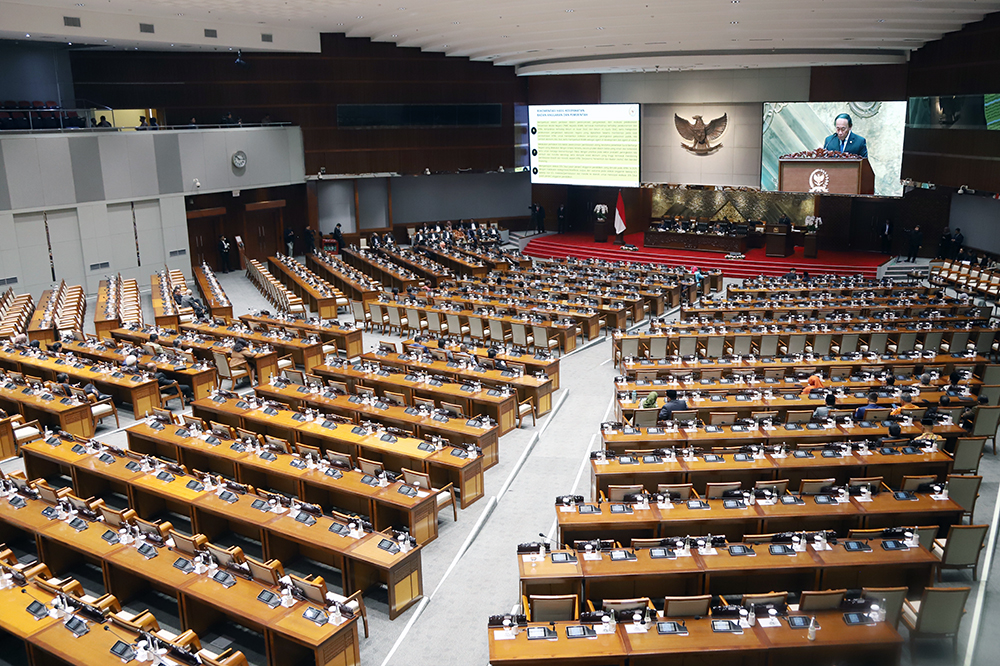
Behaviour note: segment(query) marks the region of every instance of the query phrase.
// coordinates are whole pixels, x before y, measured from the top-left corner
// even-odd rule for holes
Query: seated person
[[[496,370],[505,371],[509,371],[510,369],[506,362],[502,359],[497,359],[497,352],[496,348],[490,348],[487,353],[488,358],[492,360]]]
[[[57,354],[62,352],[62,343],[57,341],[51,344],[47,345],[47,351]]]
[[[962,374],[957,370],[953,370],[949,376],[949,385],[947,388],[951,390],[955,390],[958,389],[959,384],[962,378]]]
[[[248,363],[248,359],[243,353],[247,346],[241,341],[237,341],[234,345],[230,357],[229,364],[231,369],[247,370],[250,374],[250,381],[254,383],[254,374],[252,365]]]
[[[51,385],[53,394],[61,395],[65,397],[72,397],[72,393],[70,384],[69,377],[66,373],[58,373],[56,377],[56,382]]]
[[[801,392],[801,395],[807,395],[814,389],[819,389],[824,387],[824,383],[821,376],[817,373],[815,373],[809,376]]]
[[[832,393],[828,393],[825,398],[825,404],[817,407],[814,411],[811,417],[812,421],[826,421],[830,416],[830,411],[836,408],[836,396]]]
[[[658,398],[658,394],[656,391],[652,391],[642,400],[640,404],[640,408],[645,409],[652,408],[656,405]]]
[[[157,370],[155,363],[150,363],[146,365],[146,370],[157,380],[159,387],[171,386],[175,381],[162,372]],[[188,385],[177,382],[186,404],[194,401],[194,396],[192,388]]]
[[[153,349],[155,354],[159,355],[163,353],[163,349],[159,342],[159,337],[157,333],[152,333],[149,337],[147,344]]]
[[[669,388],[666,392],[666,401],[658,413],[657,421],[667,421],[671,420],[674,411],[680,411],[689,409],[686,401],[679,399],[677,391]]]
[[[877,446],[881,446],[900,440],[902,437],[901,426],[897,423],[891,423],[888,428],[888,435],[879,438],[876,443]]]
[[[923,388],[932,386],[932,379],[930,373],[925,373],[919,376],[919,380],[916,386]]]
[[[882,388],[890,389],[894,389],[896,381],[895,376],[890,373],[884,380]]]
[[[934,427],[937,421],[932,417],[924,416],[921,421],[923,432],[912,441],[914,445],[928,446],[934,443],[940,444],[944,439],[942,436],[934,432]]]
[[[901,396],[901,404],[894,406],[890,412],[890,418],[896,418],[905,416],[904,411],[914,409],[914,405],[912,403],[912,394],[908,392],[904,392]]]
[[[937,404],[936,405],[925,400],[924,404],[928,405],[924,415],[924,419],[931,417],[935,419],[936,422],[945,418],[945,415],[939,413],[939,409],[943,407],[946,408],[950,405],[950,398],[946,395],[941,395]]]
[[[867,404],[857,408],[853,417],[855,421],[863,421],[866,413],[869,409],[877,408],[878,395],[874,392],[870,392],[867,397],[868,401]]]

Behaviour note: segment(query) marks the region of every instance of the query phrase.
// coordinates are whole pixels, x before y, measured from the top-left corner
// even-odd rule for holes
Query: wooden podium
[[[867,159],[831,158],[779,158],[778,191],[824,194],[862,194],[873,195],[875,191],[875,176]]]
[[[786,257],[792,255],[794,250],[794,246],[792,236],[788,225],[773,223],[767,223],[765,230],[765,244],[766,256],[771,257]]]

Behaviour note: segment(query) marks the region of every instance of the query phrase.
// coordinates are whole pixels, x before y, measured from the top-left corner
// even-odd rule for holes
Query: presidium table
[[[713,233],[682,232],[674,231],[662,231],[649,229],[644,235],[644,247],[653,247],[726,253],[746,253],[748,240],[746,235],[725,235]]]

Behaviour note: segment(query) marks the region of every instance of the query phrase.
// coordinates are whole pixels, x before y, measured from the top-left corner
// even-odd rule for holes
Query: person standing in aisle
[[[907,261],[910,263],[915,263],[915,259],[920,250],[922,243],[922,233],[918,224],[913,229],[908,231],[908,256]]]
[[[287,249],[287,256],[292,257],[294,256],[294,245],[296,236],[293,230],[289,227],[285,229],[284,237],[284,241],[286,245]]]
[[[219,269],[220,267],[220,272],[226,273],[230,272],[230,252],[231,246],[225,235],[221,235],[218,247],[220,262]]]

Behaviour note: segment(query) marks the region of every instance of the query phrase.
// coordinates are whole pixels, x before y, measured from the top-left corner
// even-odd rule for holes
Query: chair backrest
[[[824,590],[820,591],[810,590],[803,591],[800,596],[799,611],[804,612],[837,609],[843,601],[846,591],[844,588],[838,590]]]
[[[528,597],[529,614],[531,622],[564,621],[578,619],[579,603],[577,594],[570,595],[532,595]]]
[[[926,587],[921,598],[919,615],[916,622],[917,633],[930,634],[950,635],[957,632],[964,612],[964,608],[971,588],[967,587],[951,587],[947,588],[933,587]]]
[[[753,336],[749,335],[737,335],[734,339],[732,348],[733,354],[743,356],[747,355],[751,353]]]
[[[221,378],[231,379],[231,372],[227,357],[223,354],[213,350],[212,352],[214,360]]]
[[[303,371],[287,368],[283,370],[285,378],[294,384],[301,386],[305,384],[304,375]]]
[[[247,556],[245,561],[249,568],[253,578],[259,582],[269,586],[278,586],[280,577],[284,576],[284,571],[282,565],[278,560],[272,559],[266,562],[259,561],[251,557]]]
[[[363,325],[366,320],[366,315],[363,302],[359,301],[352,301],[350,303],[352,312],[356,323]]]
[[[376,476],[380,475],[384,470],[384,466],[379,462],[373,461],[359,457],[358,460],[361,471],[365,474]]]
[[[793,334],[789,336],[787,346],[787,353],[791,354],[802,353],[804,352],[806,340],[806,334],[798,333],[800,334]]]
[[[388,391],[386,391],[383,397],[384,401],[390,404],[400,406],[404,406],[406,403],[404,394]]]
[[[709,424],[714,425],[724,425],[733,424],[737,415],[735,412],[710,412]]]
[[[885,612],[885,622],[890,626],[897,627],[901,613],[903,602],[908,592],[908,587],[871,588],[865,587],[863,590],[863,595],[865,599],[878,604]]]
[[[885,350],[888,338],[888,334],[884,332],[870,334],[868,351],[877,353],[881,355],[885,352]]]
[[[943,338],[943,331],[930,331],[925,334],[923,345],[923,351],[931,351],[938,352]]]
[[[860,335],[856,333],[851,333],[849,334],[844,334],[841,338],[839,353],[842,355],[856,352]]]
[[[800,484],[799,493],[805,495],[813,495],[818,494],[823,487],[834,485],[836,481],[834,478],[824,478],[822,479],[803,479]]]
[[[948,485],[949,497],[962,507],[963,510],[971,516],[974,509],[983,477],[970,475],[948,475],[947,479]]]
[[[786,423],[791,424],[795,424],[808,423],[812,417],[812,411],[790,411],[787,412],[786,419]]]
[[[775,494],[782,495],[786,493],[789,482],[789,479],[778,479],[774,480],[759,480],[755,482],[755,489],[766,489]]]
[[[177,550],[187,555],[193,556],[199,554],[204,548],[207,542],[207,538],[201,534],[197,534],[190,536],[185,535],[174,530],[170,530],[169,535],[173,541]]]
[[[649,356],[653,359],[661,359],[666,357],[667,353],[667,346],[668,338],[661,336],[657,336],[649,339]]]
[[[876,477],[853,477],[849,479],[848,486],[853,487],[863,487],[867,486],[871,489],[876,491],[881,488],[884,479],[881,475]]]
[[[697,336],[680,336],[678,343],[679,354],[683,356],[689,356],[697,354],[697,346],[698,340]]]
[[[953,457],[952,471],[957,473],[966,472],[977,473],[987,438],[988,437],[959,437],[956,441]]]
[[[673,420],[682,421],[694,421],[697,417],[697,410],[678,410],[672,412],[671,417]]]
[[[661,484],[663,483],[657,485],[657,493],[674,493],[678,495],[683,502],[691,498],[694,493],[693,484],[689,483],[685,484]]]
[[[654,407],[652,408],[640,408],[634,410],[633,425],[637,427],[644,427],[655,426],[657,422],[658,408]]]
[[[784,378],[785,374],[785,368],[769,368],[764,370],[764,375],[765,379],[771,379],[780,380]]]
[[[865,420],[875,423],[883,421],[887,419],[891,410],[888,408],[873,408],[871,409],[867,409],[864,416]]]
[[[1000,406],[977,406],[972,435],[973,436],[984,436],[988,438],[995,437],[997,430],[998,419],[1000,419]]]
[[[920,485],[934,482],[936,480],[936,476],[932,475],[921,475],[917,476],[903,476],[900,489],[907,491],[915,491]]]
[[[430,490],[431,488],[429,474],[423,473],[408,469],[404,467],[402,471],[404,482],[409,485],[417,487],[426,490]]]
[[[981,523],[981,525],[952,525],[949,529],[947,540],[941,559],[943,565],[959,566],[974,565],[978,560],[989,526]]]
[[[502,321],[491,318],[488,322],[491,339],[502,343],[504,339],[504,335]]]
[[[475,338],[484,338],[484,333],[482,319],[478,317],[469,316],[468,319],[470,331],[470,335]]]
[[[602,604],[603,610],[612,610],[618,613],[628,611],[644,610],[647,608],[652,608],[651,600],[647,597],[640,598],[618,599],[604,599]]]
[[[515,322],[511,324],[511,327],[514,344],[522,346],[522,347],[527,346],[526,328],[524,324]]]
[[[732,490],[739,490],[741,487],[741,482],[738,481],[726,482],[706,483],[706,499],[718,499],[722,498],[725,491]]]
[[[711,595],[699,595],[697,596],[671,597],[664,597],[664,617],[678,617],[707,616],[708,614],[711,601]]]
[[[643,488],[642,484],[633,484],[629,485],[608,485],[608,501],[617,502],[623,501],[625,495],[641,493],[643,492]]]
[[[787,603],[788,591],[782,592],[774,592],[759,594],[744,594],[741,601],[740,605],[747,607],[752,604],[780,604]]]
[[[762,336],[759,347],[760,355],[764,357],[771,357],[777,355],[778,336],[769,334]]]

